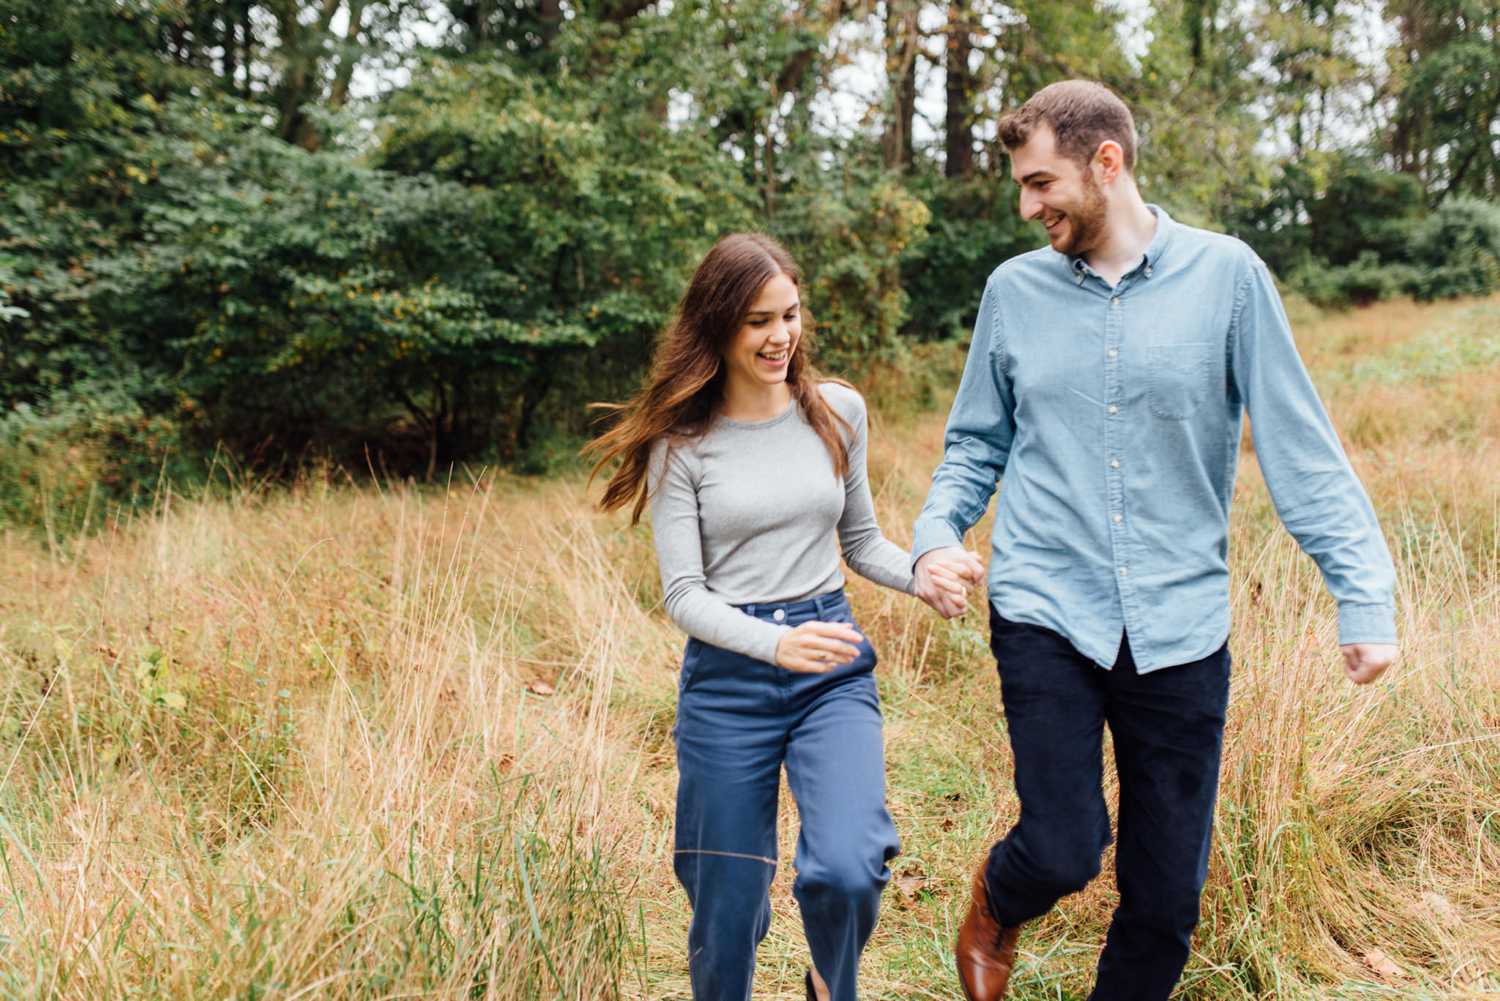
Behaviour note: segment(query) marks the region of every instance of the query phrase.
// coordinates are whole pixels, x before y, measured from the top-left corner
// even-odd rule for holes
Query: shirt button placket
[[[1121,454],[1123,431],[1120,402],[1123,398],[1123,380],[1121,372],[1120,349],[1123,339],[1123,309],[1119,293],[1111,294],[1107,311],[1105,331],[1105,384],[1106,396],[1105,447],[1108,458],[1107,487],[1111,549],[1116,563],[1116,585],[1119,596],[1121,612],[1127,632],[1135,632],[1131,606],[1131,590],[1123,524],[1124,493]]]

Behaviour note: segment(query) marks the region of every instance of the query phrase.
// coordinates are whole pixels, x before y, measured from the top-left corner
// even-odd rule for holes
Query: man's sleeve
[[[1314,559],[1339,607],[1339,643],[1395,643],[1394,604],[1395,570],[1371,503],[1354,473],[1296,349],[1289,323],[1265,263],[1252,255],[1250,271],[1238,284],[1231,333],[1230,367],[1233,383],[1249,412],[1255,452],[1279,517],[1303,550]]]
[[[914,525],[912,563],[932,549],[961,544],[964,533],[982,517],[1004,471],[1014,436],[1014,401],[1008,379],[1001,366],[1003,344],[995,278],[986,285],[959,388],[946,425],[943,460],[934,473],[927,499]]]

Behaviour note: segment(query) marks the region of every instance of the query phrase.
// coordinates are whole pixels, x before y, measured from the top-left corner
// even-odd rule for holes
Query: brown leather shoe
[[[1013,967],[1020,926],[1002,927],[993,916],[989,907],[983,864],[973,877],[970,908],[958,934],[955,950],[956,964],[962,988],[969,1001],[999,1001],[1005,994]]]

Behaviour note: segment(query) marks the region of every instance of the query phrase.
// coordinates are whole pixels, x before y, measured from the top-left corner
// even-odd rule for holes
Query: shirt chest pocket
[[[1207,341],[1152,345],[1148,346],[1148,399],[1151,412],[1159,419],[1184,420],[1191,416],[1209,396],[1213,383],[1215,345]]]

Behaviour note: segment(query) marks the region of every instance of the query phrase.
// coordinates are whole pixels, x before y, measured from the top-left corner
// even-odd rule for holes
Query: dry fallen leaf
[[[1378,948],[1370,948],[1364,952],[1362,958],[1365,965],[1376,974],[1384,979],[1397,979],[1403,975],[1402,969],[1386,954]]]
[[[1454,905],[1444,896],[1431,890],[1423,893],[1421,899],[1426,908],[1439,923],[1448,926],[1459,924],[1462,919]]]
[[[904,899],[909,902],[914,900],[919,892],[927,886],[926,876],[919,875],[905,875],[896,877],[893,881],[896,887]]]
[[[548,696],[555,694],[555,690],[553,686],[543,681],[533,681],[527,685],[527,691],[537,695]]]

